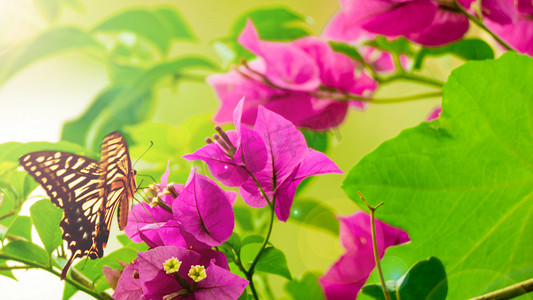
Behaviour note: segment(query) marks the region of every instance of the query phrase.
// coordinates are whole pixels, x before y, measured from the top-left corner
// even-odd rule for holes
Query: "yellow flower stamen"
[[[188,276],[196,282],[198,282],[206,278],[207,276],[205,269],[205,267],[201,265],[192,265],[189,271]]]
[[[171,257],[171,258],[164,262],[163,264],[165,272],[168,274],[174,273],[178,271],[182,263],[181,261],[174,257]]]

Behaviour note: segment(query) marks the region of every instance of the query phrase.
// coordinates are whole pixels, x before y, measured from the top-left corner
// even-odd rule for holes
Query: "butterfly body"
[[[135,177],[125,140],[117,131],[106,136],[102,143],[102,155],[100,161],[70,153],[58,151],[39,151],[26,154],[19,159],[20,163],[35,179],[44,189],[53,203],[64,210],[63,218],[60,225],[63,231],[63,237],[71,254],[60,277],[64,279],[69,268],[75,258],[87,256],[92,259],[102,257],[109,235],[111,222],[114,212],[118,207],[118,217],[119,229],[123,230],[127,223],[127,218],[129,207],[129,201],[133,198],[136,188]]]

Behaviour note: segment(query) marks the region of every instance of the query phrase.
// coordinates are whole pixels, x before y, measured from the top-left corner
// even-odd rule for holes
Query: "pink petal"
[[[427,46],[437,46],[446,44],[462,38],[469,28],[469,22],[466,16],[447,10],[439,9],[432,23],[424,30],[414,33],[406,35],[408,39],[420,44]]]
[[[271,154],[270,161],[272,168],[272,178],[275,178],[273,182],[282,182],[286,177],[290,175],[296,167],[305,157],[307,150],[307,145],[303,134],[297,130],[295,126],[291,122],[277,114],[263,107],[259,107],[256,122],[254,127],[254,131],[258,132],[264,140],[269,153]]]
[[[361,27],[369,32],[391,36],[408,34],[424,30],[432,21],[437,11],[437,7],[432,2],[425,0],[403,1],[399,3],[395,1],[379,0],[370,1],[366,0],[357,0],[358,5],[357,9],[350,12],[352,17],[361,18]]]
[[[500,37],[511,46],[519,52],[524,53],[529,55],[533,55],[533,20],[530,20],[528,15],[521,15],[518,19],[514,24],[502,25],[492,22],[488,19],[485,20],[485,23],[489,29],[490,29]]]
[[[361,39],[369,39],[373,38],[373,34],[368,32],[363,29],[350,18],[347,14],[343,12],[339,12],[332,17],[329,22],[326,26],[321,36],[329,40],[334,40],[338,41],[351,43],[356,42]]]
[[[241,295],[248,284],[248,280],[242,278],[232,273],[225,269],[218,266],[212,261],[206,269],[206,278],[198,283],[199,288],[195,293],[196,299],[215,299],[226,300],[237,299]]]
[[[196,239],[211,246],[219,246],[230,237],[234,227],[234,222],[233,211],[227,195],[216,183],[207,177],[199,174],[193,171],[190,176],[185,188],[179,197],[179,201],[175,201],[173,208],[175,218],[181,222],[183,229],[195,236]]]
[[[117,286],[113,294],[113,299],[118,300],[123,300],[136,299],[143,300],[145,299],[142,294],[141,282],[133,276],[135,270],[133,264],[128,264],[124,269],[118,281]]]
[[[518,10],[515,4],[515,0],[484,0],[481,2],[482,8],[482,12],[484,17],[489,19],[494,22],[498,23],[502,25],[509,24],[513,23],[518,17]]]
[[[252,22],[248,20],[246,26],[238,39],[238,42],[257,56],[261,57],[266,62],[266,69],[265,76],[272,82],[279,87],[298,91],[311,91],[318,87],[320,83],[318,69],[314,61],[298,48],[286,43],[261,41]]]
[[[212,175],[219,180],[225,185],[230,186],[240,186],[249,176],[245,168],[236,164],[234,160],[225,153],[218,144],[207,144],[193,153],[182,156],[184,158],[188,160],[202,160],[207,164]],[[232,141],[236,140],[236,135],[235,131],[228,131],[227,134]]]

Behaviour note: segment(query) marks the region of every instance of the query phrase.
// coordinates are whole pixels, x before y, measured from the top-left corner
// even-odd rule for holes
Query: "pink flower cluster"
[[[225,185],[239,188],[240,195],[247,204],[253,207],[263,207],[272,202],[275,206],[275,211],[279,220],[286,221],[290,214],[290,210],[296,189],[301,181],[310,176],[328,173],[343,173],[325,154],[308,147],[302,133],[288,120],[262,106],[258,106],[253,129],[244,125],[245,107],[246,102],[243,98],[237,105],[233,113],[233,118],[236,130],[224,132],[219,128],[220,136],[213,142],[183,157],[190,160],[201,160],[206,162],[212,174]]]
[[[468,18],[455,9],[451,0],[449,4],[442,1],[424,0],[340,0],[342,9],[330,22],[324,32],[325,37],[332,39],[351,42],[364,38],[370,38],[376,35],[382,35],[390,37],[403,36],[412,41],[427,46],[440,46],[458,40],[466,33],[469,27]],[[468,1],[458,1],[462,4]]]
[[[207,78],[208,83],[213,86],[222,105],[214,118],[215,123],[223,123],[231,121],[233,111],[240,99],[244,96],[242,123],[252,126],[257,115],[258,107],[263,106],[267,109],[281,115],[297,126],[322,130],[338,126],[345,118],[349,106],[364,108],[364,103],[357,101],[339,101],[328,98],[328,89],[360,95],[368,96],[377,86],[376,82],[363,72],[356,76],[356,68],[360,65],[343,54],[334,52],[326,41],[313,37],[307,37],[288,43],[265,41],[260,40],[252,22],[249,20],[238,40],[241,45],[256,55],[257,59],[228,73],[213,75]]]
[[[168,183],[169,168],[161,179],[161,184],[145,190],[152,205],[145,203],[134,205],[129,215],[128,224],[125,229],[126,234],[135,242],[145,241],[151,249],[140,253],[133,263],[127,265],[119,278],[113,297],[115,299],[161,299],[165,297],[173,299],[179,295],[182,299],[211,299],[216,295],[221,299],[235,299],[241,295],[249,281],[230,272],[226,257],[222,253],[212,250],[212,247],[219,246],[231,236],[234,226],[234,220],[232,206],[237,194],[223,191],[211,179],[192,171],[185,185]],[[180,266],[171,272],[166,269],[166,264],[170,264],[175,260]],[[196,269],[204,272],[200,280],[193,275]]]

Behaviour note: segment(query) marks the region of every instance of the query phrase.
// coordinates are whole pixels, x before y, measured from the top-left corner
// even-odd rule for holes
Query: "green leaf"
[[[226,242],[222,243],[228,246],[235,251],[235,253],[239,256],[240,256],[241,244],[241,240],[239,236],[236,232],[233,232],[229,239]]]
[[[440,56],[448,54],[451,54],[465,60],[479,60],[494,59],[494,54],[493,49],[485,41],[478,39],[465,39],[451,44],[447,46],[434,48],[422,48],[415,57],[413,68],[417,70],[421,69],[424,59],[428,56]]]
[[[447,282],[446,273],[441,261],[435,257],[430,257],[429,259],[420,261],[410,268],[405,275],[396,281],[386,281],[387,289],[392,298],[395,299],[397,294],[400,299],[422,299],[445,300],[447,292]],[[384,300],[383,291],[380,284],[373,284],[363,287],[362,292],[376,299]]]
[[[329,144],[329,133],[327,132],[323,132],[313,131],[305,129],[300,129],[306,140],[307,146],[321,152],[326,152],[328,148]]]
[[[11,270],[0,270],[0,275],[3,276],[16,280],[16,279]],[[0,266],[7,267],[6,260],[2,259],[0,259]]]
[[[43,265],[48,265],[48,255],[46,251],[40,247],[30,242],[20,240],[9,242],[9,243],[3,247],[4,252],[11,257],[34,262]]]
[[[294,279],[284,284],[284,288],[290,295],[292,299],[297,300],[320,300],[324,299],[321,287],[319,286],[318,281],[319,276],[311,272],[307,272],[303,274],[303,275],[301,280]]]
[[[337,42],[333,41],[329,41],[329,43],[332,49],[336,52],[338,52],[346,55],[356,61],[361,61],[364,59],[363,58],[356,48],[352,46],[345,43]]]
[[[390,52],[398,55],[402,54],[406,54],[412,56],[413,52],[411,44],[408,40],[403,37],[398,38],[393,40],[389,40],[385,37],[381,36],[377,36],[374,41],[370,41],[366,43],[366,44],[375,48]]]
[[[60,0],[33,0],[33,2],[38,8],[48,22],[54,22],[58,19],[60,11]]]
[[[31,242],[32,240],[31,235],[31,231],[32,223],[30,217],[26,216],[24,216],[18,215],[11,225],[7,231],[7,234],[15,236],[24,238],[27,241]]]
[[[306,20],[302,15],[283,6],[274,6],[272,7],[260,8],[246,12],[239,16],[234,22],[227,37],[219,40],[215,46],[223,58],[227,59],[231,58],[234,62],[238,62],[242,59],[250,60],[254,56],[241,46],[236,40],[244,28],[247,20],[251,19],[255,26],[261,39],[267,40],[290,41],[310,34],[307,30],[302,27]],[[223,43],[226,47],[224,47],[219,43]],[[230,50],[234,54],[229,54]]]
[[[111,16],[94,27],[93,32],[110,32],[115,33],[126,32],[130,32],[152,43],[161,53],[165,54],[169,51],[170,44],[173,40],[178,39],[192,40],[194,37],[191,32],[182,16],[174,9],[168,6],[153,9],[147,8],[137,8],[123,11]]]
[[[256,270],[268,273],[282,276],[292,281],[292,278],[290,272],[287,265],[287,261],[284,253],[281,251],[273,247],[268,247],[264,249],[264,250],[255,267]]]
[[[164,25],[168,32],[170,37],[175,39],[190,40],[195,40],[196,38],[186,21],[186,20],[181,13],[171,6],[157,6],[153,12]]]
[[[63,293],[62,300],[67,300],[71,298],[74,294],[78,292],[78,289],[72,285],[67,282],[65,282],[64,289]]]
[[[134,249],[138,251],[139,252],[147,251],[149,249],[148,244],[147,246],[145,242],[140,243],[136,243],[131,240],[126,234],[122,234],[117,236],[117,240],[125,247],[129,247]]]
[[[80,49],[103,50],[102,46],[93,39],[92,37],[82,30],[75,27],[67,27],[57,27],[41,33],[35,37],[19,44],[6,53],[0,56],[0,85],[7,81],[9,78],[27,66],[40,59],[52,56],[69,50]]]
[[[254,230],[254,226],[252,218],[252,213],[249,207],[247,205],[246,207],[242,206],[234,206],[233,209],[235,217],[235,220],[240,229],[244,231],[252,231]]]
[[[265,238],[260,235],[254,234],[253,235],[249,235],[243,238],[241,244],[243,248],[246,245],[254,243],[259,243],[259,244],[263,243],[264,239]]]
[[[289,220],[303,225],[307,225],[330,232],[334,235],[338,235],[339,222],[335,217],[333,210],[322,202],[312,199],[298,198],[294,202],[291,209],[291,214]]]
[[[305,21],[305,17],[298,13],[286,7],[280,6],[276,6],[272,7],[262,8],[252,10],[244,13],[237,18],[232,25],[230,31],[230,36],[237,38],[244,28],[248,19],[251,19],[255,26],[259,34],[262,39],[271,40],[289,41],[308,35],[308,31],[302,28],[301,26]]]
[[[370,284],[364,286],[361,291],[362,293],[374,298],[372,299],[383,300],[387,299],[385,298],[381,284]],[[391,297],[391,300],[395,300],[398,299],[396,295],[396,281],[394,280],[390,280],[385,282],[386,287],[390,297]],[[421,299],[425,299],[427,298],[423,298]]]
[[[59,225],[63,216],[63,211],[52,203],[47,199],[46,199],[35,202],[30,208],[30,213],[32,221],[46,250],[50,254],[62,244],[62,231]]]
[[[0,144],[0,161],[14,162],[17,167],[19,164],[18,160],[21,156],[30,152],[39,151],[58,151],[69,152],[74,153],[92,158],[98,157],[93,152],[89,152],[86,148],[80,146],[80,145],[68,142],[63,141],[58,143],[40,142],[33,142],[27,143],[11,142],[3,144]]]
[[[104,256],[103,258],[92,260],[87,259],[79,262],[75,265],[75,268],[92,281],[96,281],[99,277],[104,276],[102,272],[103,266],[106,265],[111,267],[115,269],[120,267],[120,264],[116,261],[118,260],[122,262],[130,263],[132,261],[137,257],[137,252],[135,249],[128,247],[124,247]]]
[[[153,88],[162,78],[169,76],[179,77],[185,70],[196,69],[205,69],[216,70],[217,66],[205,58],[197,56],[186,56],[156,65],[144,72],[137,73],[138,77],[132,79],[122,85],[109,87],[100,94],[80,117],[64,124],[61,139],[82,145],[99,152],[101,141],[108,133],[117,130],[121,131],[126,126],[140,123],[150,116],[154,105]]]
[[[432,255],[441,258],[448,275],[449,299],[474,297],[533,277],[533,262],[530,255],[533,251],[533,203],[531,200],[533,184],[533,149],[532,129],[533,93],[531,82],[533,76],[533,59],[508,52],[497,60],[471,61],[453,71],[444,88],[443,111],[439,119],[404,131],[397,137],[380,145],[376,150],[362,159],[349,173],[343,184],[344,190],[353,201],[360,202],[357,191],[361,191],[371,205],[384,201],[377,213],[378,219],[408,231],[412,242],[387,250],[387,255],[399,257],[409,265]]]
[[[78,119],[64,123],[61,139],[86,146],[96,152],[99,151],[102,139],[110,132],[121,129],[124,125],[134,124],[142,121],[149,116],[153,103],[152,96],[152,92],[144,86],[124,85],[109,88],[99,95],[85,113]]]

